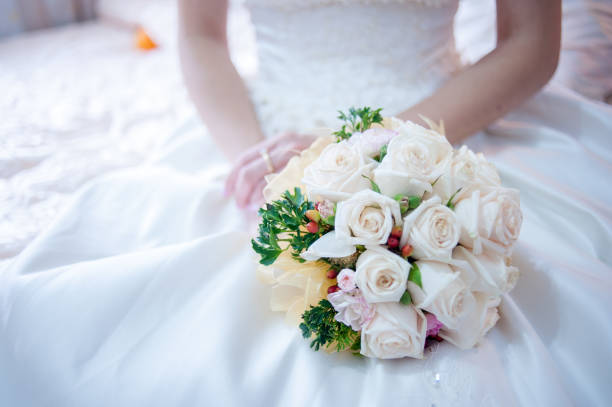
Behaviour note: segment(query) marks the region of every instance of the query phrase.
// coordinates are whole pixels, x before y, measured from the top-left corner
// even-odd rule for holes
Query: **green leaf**
[[[400,299],[399,302],[404,305],[409,305],[412,303],[412,299],[410,294],[408,290],[406,290]]]
[[[394,196],[394,200],[398,202],[400,206],[401,214],[404,215],[410,210],[416,209],[420,204],[422,202],[422,198],[418,196],[406,196],[402,194],[398,194]]]
[[[367,176],[362,174],[362,178],[363,177],[369,180],[371,187],[371,188],[374,192],[381,193],[381,191],[379,187],[371,178]]]
[[[388,146],[386,144],[381,147],[379,157],[379,162],[383,162],[382,161],[387,154]]]
[[[382,123],[383,119],[381,113],[382,108],[372,110],[370,107],[357,108],[351,107],[347,114],[339,110],[339,119],[345,122],[340,130],[333,133],[336,137],[337,142],[350,138],[354,132],[362,132],[368,129],[375,123]]]
[[[420,287],[420,288],[424,288],[422,286],[421,273],[419,268],[417,264],[413,263],[409,273],[408,281],[410,281],[414,283]]]
[[[286,191],[282,194],[280,199],[266,204],[265,208],[261,208],[258,213],[262,217],[258,229],[258,236],[252,242],[253,250],[260,255],[260,263],[266,265],[272,264],[284,250],[290,250],[293,258],[301,262],[305,261],[299,255],[304,251],[316,240],[331,229],[330,225],[322,225],[316,234],[302,232],[300,228],[308,223],[309,219],[305,215],[307,211],[314,208],[314,203],[307,200],[299,188],[295,188],[293,193]],[[288,242],[288,246],[279,246],[280,241]]]
[[[338,351],[353,348],[359,339],[359,332],[355,331],[349,326],[335,320],[336,311],[328,300],[322,299],[317,306],[311,306],[309,310],[305,311],[302,317],[303,322],[299,326],[303,337],[311,340],[310,346],[316,351],[322,347],[329,348],[335,344]]]
[[[380,150],[379,154],[374,157],[373,159],[379,162],[383,162],[382,161],[387,154],[387,150],[388,146],[387,145],[383,145],[380,149]]]
[[[332,226],[336,225],[335,224],[335,215],[330,215],[330,216],[326,218],[322,218],[322,222],[325,224]]]
[[[460,188],[451,196],[446,204],[446,206],[450,208],[452,210],[454,210],[455,206],[453,202],[452,202],[456,195],[460,192],[462,188]]]
[[[422,200],[421,197],[417,196],[410,196],[408,199],[408,206],[410,209],[414,209],[418,207],[420,204]]]
[[[261,244],[254,240],[251,240],[254,251],[260,255],[260,263],[264,265],[269,265],[273,263],[278,257],[282,253],[282,249],[275,249]]]

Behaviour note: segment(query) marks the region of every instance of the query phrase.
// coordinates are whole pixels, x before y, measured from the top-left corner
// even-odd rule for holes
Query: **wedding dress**
[[[522,274],[516,288],[503,299],[500,321],[475,350],[461,351],[443,342],[420,360],[380,361],[312,351],[297,329],[284,323],[282,315],[268,311],[268,288],[257,281],[249,240],[250,227],[241,211],[222,192],[228,166],[212,148],[210,138],[178,131],[165,157],[152,165],[104,176],[80,191],[69,208],[0,275],[0,406],[90,406],[303,405],[523,406],[610,405],[612,398],[609,377],[612,360],[612,219],[610,177],[612,173],[612,108],[588,101],[567,90],[547,88],[485,131],[466,140],[473,149],[481,151],[497,166],[505,185],[520,189],[525,223],[513,257]],[[386,115],[396,114],[426,96],[462,66],[454,47],[452,23],[458,0],[401,1],[397,0],[250,0],[248,4],[257,35],[260,73],[250,88],[266,132],[335,124],[336,110],[354,106],[383,107]]]

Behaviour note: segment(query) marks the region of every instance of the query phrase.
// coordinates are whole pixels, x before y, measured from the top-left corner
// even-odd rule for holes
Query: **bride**
[[[560,0],[497,0],[497,48],[472,66],[462,66],[455,50],[452,25],[459,0],[247,0],[257,38],[259,69],[257,81],[242,82],[230,60],[225,33],[227,0],[180,0],[182,66],[190,94],[209,130],[209,137],[178,133],[165,158],[145,168],[114,173],[83,188],[68,209],[0,275],[0,406],[348,405],[609,405],[612,400],[609,378],[612,356],[611,337],[612,247],[610,174],[612,167],[612,110],[560,88],[541,90],[556,69],[560,37]],[[265,174],[280,170],[291,157],[313,141],[309,128],[335,125],[336,110],[352,106],[382,107],[384,114],[420,122],[420,115],[443,120],[451,143],[466,143],[495,163],[506,185],[520,189],[524,223],[513,261],[523,272],[516,289],[503,299],[500,322],[474,350],[462,351],[442,343],[422,360],[378,361],[312,351],[295,328],[283,324],[283,318],[268,311],[266,288],[256,281],[254,257],[250,250],[248,213],[260,203]],[[210,136],[233,165],[229,174],[209,144]]]

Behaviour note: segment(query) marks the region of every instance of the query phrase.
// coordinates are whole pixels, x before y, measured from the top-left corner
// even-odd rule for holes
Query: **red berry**
[[[400,226],[394,226],[391,232],[391,236],[397,238],[397,239],[401,238],[402,232],[402,227]]]
[[[327,273],[327,278],[332,279],[336,278],[338,274],[338,271],[333,269],[330,269]]]
[[[319,225],[316,222],[312,221],[306,225],[306,228],[309,233],[317,233],[319,229]]]
[[[411,255],[413,251],[413,247],[409,244],[406,244],[406,245],[402,247],[401,252],[402,257],[406,258],[406,259]]]
[[[338,285],[333,285],[328,288],[327,293],[330,294],[339,291],[340,289]]]
[[[390,236],[387,243],[389,249],[393,249],[398,247],[399,245],[399,241],[396,237]]]

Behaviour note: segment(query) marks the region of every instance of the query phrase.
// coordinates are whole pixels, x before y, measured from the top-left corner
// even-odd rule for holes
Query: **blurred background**
[[[88,180],[117,169],[161,162],[177,131],[189,131],[205,137],[205,129],[191,105],[181,79],[177,50],[176,2],[172,0],[0,0],[0,268],[16,255],[52,221],[56,214],[68,205],[70,197]],[[612,101],[612,0],[564,0],[563,38],[561,63],[551,86],[563,86],[601,103]],[[462,0],[455,24],[457,46],[466,64],[472,62],[492,49],[495,43],[495,0]],[[240,73],[248,80],[255,78],[257,71],[256,47],[248,12],[240,0],[231,3],[228,27],[232,57]]]

